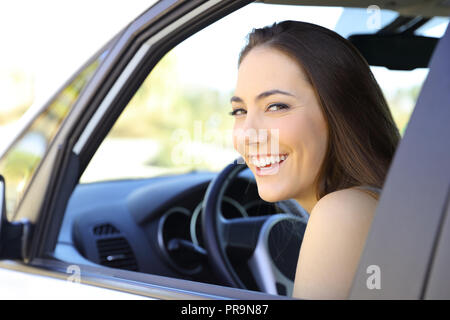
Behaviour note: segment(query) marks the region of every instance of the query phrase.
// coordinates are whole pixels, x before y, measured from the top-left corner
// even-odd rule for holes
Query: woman
[[[235,93],[231,100],[234,118],[234,145],[256,177],[258,192],[262,199],[272,202],[293,198],[311,214],[309,219],[299,255],[293,297],[313,299],[344,299],[348,296],[378,200],[377,190],[381,188],[400,137],[382,93],[365,60],[349,42],[332,31],[312,24],[292,21],[285,21],[269,27],[253,30],[246,45],[240,54],[238,77]]]

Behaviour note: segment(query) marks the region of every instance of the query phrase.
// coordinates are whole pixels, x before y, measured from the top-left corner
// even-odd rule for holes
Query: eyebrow
[[[255,100],[257,101],[272,95],[279,94],[290,96],[294,97],[294,95],[288,92],[277,89],[273,89],[273,90],[266,91],[261,93],[257,96]],[[230,99],[230,102],[243,102],[243,101],[240,97],[234,96]]]

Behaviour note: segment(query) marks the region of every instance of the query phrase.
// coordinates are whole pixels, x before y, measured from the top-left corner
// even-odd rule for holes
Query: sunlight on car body
[[[54,281],[50,281],[43,275],[38,276],[22,272],[4,269],[1,270],[0,277],[1,286],[0,295],[1,300],[93,300],[154,300],[147,297],[145,297],[109,289],[68,281],[68,279],[54,279]]]

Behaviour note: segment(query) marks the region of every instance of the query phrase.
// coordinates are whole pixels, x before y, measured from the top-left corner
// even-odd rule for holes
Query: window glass
[[[70,82],[36,118],[25,132],[5,154],[0,161],[0,173],[5,178],[6,186],[6,205],[8,218],[12,220],[14,212],[18,205],[26,189],[42,159],[46,152],[49,145],[58,131],[62,122],[65,118],[76,101],[80,93],[91,78],[100,63],[100,57],[79,73],[72,82]]]
[[[388,10],[381,10],[375,6],[364,8],[318,7],[274,5],[252,3],[213,24],[184,41],[167,54],[153,70],[137,92],[97,152],[81,178],[81,183],[115,179],[149,177],[200,170],[218,171],[240,155],[233,149],[231,139],[232,117],[228,115],[230,108],[229,99],[233,94],[237,73],[237,63],[239,52],[246,42],[246,36],[254,27],[261,27],[285,20],[297,20],[314,23],[333,30],[346,37],[352,34],[376,32],[397,18],[398,14]],[[411,71],[395,71],[380,67],[370,67],[384,93],[400,132],[404,133],[422,85],[427,75],[428,69],[419,69]]]
[[[431,19],[426,23],[415,31],[415,34],[423,36],[435,37],[439,38],[443,36],[446,30],[449,23],[449,18],[447,17],[435,17]]]
[[[371,69],[384,93],[391,110],[393,116],[402,136],[405,131],[417,99],[428,73],[428,68],[420,68],[410,71],[390,70],[386,68],[372,66]],[[436,17],[431,19],[421,27],[414,32],[418,35],[439,38],[443,36],[449,22],[449,18],[443,17]]]

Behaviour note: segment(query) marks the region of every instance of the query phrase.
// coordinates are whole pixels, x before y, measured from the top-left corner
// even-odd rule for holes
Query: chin
[[[283,200],[287,199],[286,198],[281,196],[282,195],[272,192],[260,192],[258,188],[258,193],[261,199],[267,202],[275,202]]]

